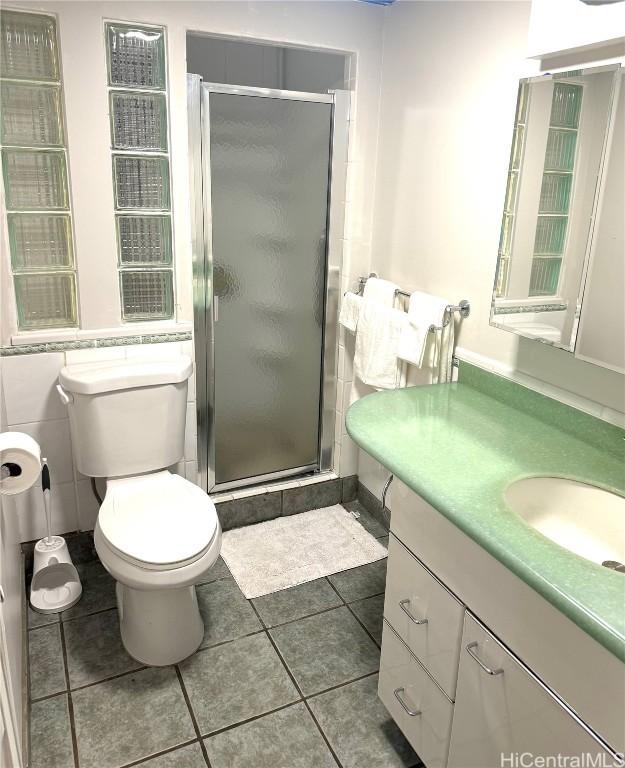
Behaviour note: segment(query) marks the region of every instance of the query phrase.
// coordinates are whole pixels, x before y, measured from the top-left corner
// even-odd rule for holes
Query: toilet
[[[214,505],[203,489],[166,469],[183,458],[188,379],[194,367],[187,355],[167,360],[125,360],[65,366],[59,374],[58,392],[68,408],[75,464],[80,472],[90,477],[106,477],[106,492],[94,530],[95,547],[103,565],[115,579],[121,638],[128,653],[144,665],[161,666],[176,663],[193,653],[202,641],[204,629],[194,585],[202,580],[220,555],[221,529]]]

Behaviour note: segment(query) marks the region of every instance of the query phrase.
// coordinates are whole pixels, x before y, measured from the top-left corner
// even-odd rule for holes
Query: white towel
[[[407,314],[401,310],[395,309],[365,299],[362,305],[357,328],[354,363],[354,375],[362,382],[377,389],[394,389],[401,384],[401,364],[397,358],[398,345],[402,330],[407,322]]]
[[[364,299],[371,301],[377,302],[388,307],[393,307],[395,300],[398,286],[393,282],[373,277],[369,277],[365,284],[363,293]]]
[[[424,355],[428,339],[428,335],[430,326],[441,327],[445,308],[449,302],[442,298],[421,292],[415,292],[410,295],[407,317],[408,321],[405,325],[399,341],[397,353],[399,358],[418,367],[422,366],[424,362]]]
[[[363,296],[348,291],[343,297],[339,318],[339,323],[351,333],[355,333],[358,323],[358,319],[363,301]]]

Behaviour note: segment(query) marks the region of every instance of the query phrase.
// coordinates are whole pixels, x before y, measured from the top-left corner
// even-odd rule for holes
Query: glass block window
[[[552,102],[540,196],[529,289],[529,296],[557,296],[562,265],[566,247],[569,209],[573,184],[578,129],[582,106],[583,86],[572,83],[556,81],[553,86]]]
[[[0,136],[11,267],[13,276],[19,330],[77,327],[78,321],[72,218],[68,178],[68,165],[64,126],[64,113],[56,20],[50,15],[17,11],[3,11],[0,17]]]
[[[529,92],[527,83],[520,83],[518,93],[512,146],[511,150],[505,199],[498,255],[498,263],[495,287],[495,297],[501,297],[506,295],[509,279],[515,214],[518,190],[519,175],[524,148]]]
[[[112,163],[122,320],[128,322],[172,319],[174,313],[174,295],[168,127],[165,29],[140,25],[107,23],[106,28]]]

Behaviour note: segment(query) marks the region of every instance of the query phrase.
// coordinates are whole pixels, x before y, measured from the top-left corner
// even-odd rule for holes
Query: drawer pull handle
[[[492,669],[483,663],[481,660],[473,650],[475,648],[477,648],[478,644],[477,642],[472,642],[466,646],[466,649],[469,654],[487,674],[493,676],[501,674],[505,671],[502,668]]]
[[[405,688],[401,687],[394,690],[394,697],[398,700],[400,704],[407,714],[411,717],[415,717],[421,715],[421,711],[411,710],[404,700],[401,694],[405,692]]]
[[[406,606],[410,604],[410,599],[404,599],[399,602],[399,605],[403,612],[406,613],[412,622],[417,625],[424,625],[428,623],[428,618],[419,619],[415,616],[412,613]]]

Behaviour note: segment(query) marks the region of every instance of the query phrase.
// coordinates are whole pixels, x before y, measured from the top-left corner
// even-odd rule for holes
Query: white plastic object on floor
[[[40,540],[36,543],[34,551],[34,566],[30,597],[30,603],[33,610],[42,613],[55,613],[69,608],[78,602],[82,593],[82,587],[78,573],[72,562],[65,540],[59,536],[50,536]]]

